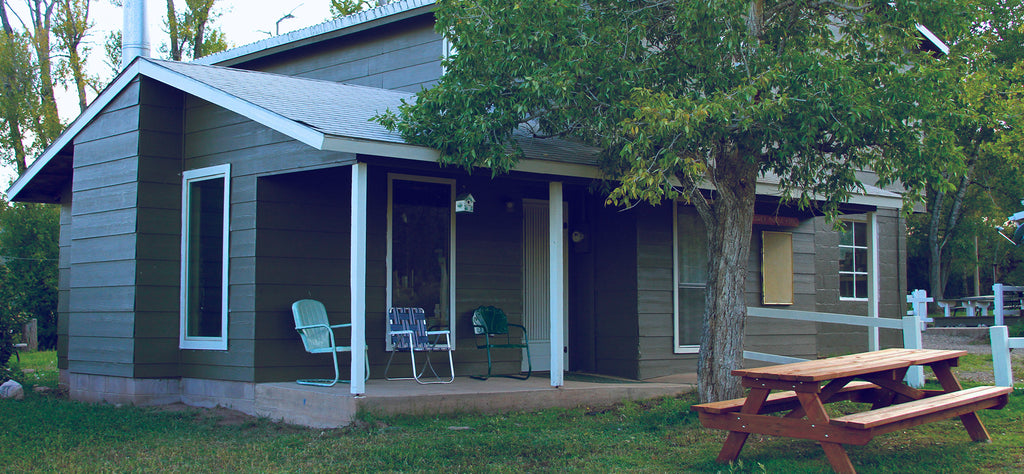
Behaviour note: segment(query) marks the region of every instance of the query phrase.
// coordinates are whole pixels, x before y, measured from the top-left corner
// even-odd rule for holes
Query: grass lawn
[[[831,473],[822,450],[813,442],[753,435],[741,455],[742,465],[724,466],[714,462],[725,432],[704,429],[688,406],[697,401],[691,396],[604,408],[554,409],[537,412],[496,415],[366,418],[348,428],[332,430],[308,429],[212,410],[122,407],[77,403],[52,394],[34,393],[30,385],[56,387],[55,355],[51,352],[23,355],[21,368],[34,368],[37,372],[21,376],[28,392],[22,401],[0,400],[0,465],[4,472],[105,472],[114,471],[215,472],[234,471],[425,472],[429,471],[470,472],[716,472]],[[1024,392],[1016,391],[1005,409],[980,413],[993,439],[993,443],[973,443],[955,419],[878,437],[866,446],[847,447],[852,461],[860,473],[893,472],[952,473],[1024,471]]]

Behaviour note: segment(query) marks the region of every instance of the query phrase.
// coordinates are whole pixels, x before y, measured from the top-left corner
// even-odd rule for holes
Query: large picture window
[[[440,326],[451,328],[454,296],[453,282],[454,228],[454,180],[397,175],[391,175],[389,179],[389,218],[388,222],[389,250],[388,268],[389,272],[388,293],[390,307],[418,307],[424,309],[430,326]]]
[[[182,217],[180,319],[180,348],[187,349],[227,350],[228,300],[228,254],[230,175],[229,164],[184,172],[182,204]]]
[[[675,224],[675,278],[676,284],[675,307],[675,353],[697,353],[699,349],[705,303],[705,290],[707,279],[707,234],[702,220],[694,208],[677,204]]]
[[[839,253],[839,283],[841,299],[853,299],[862,300],[868,298],[868,281],[869,277],[868,254],[868,239],[866,223],[848,221],[844,224],[844,231],[840,234]]]

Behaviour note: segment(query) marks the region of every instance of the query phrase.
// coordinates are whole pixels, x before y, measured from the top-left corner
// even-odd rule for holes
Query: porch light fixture
[[[474,213],[474,207],[475,199],[471,193],[463,193],[456,196],[455,207],[455,213]]]

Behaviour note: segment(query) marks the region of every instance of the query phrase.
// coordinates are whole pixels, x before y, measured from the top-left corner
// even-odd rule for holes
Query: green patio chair
[[[292,311],[297,331],[301,338],[306,351],[315,354],[328,353],[332,355],[335,376],[333,380],[327,379],[301,379],[296,382],[303,385],[332,386],[339,382],[348,384],[349,380],[340,380],[337,352],[352,352],[351,346],[337,346],[335,338],[334,329],[341,328],[352,328],[350,323],[344,324],[330,325],[325,307],[321,302],[310,299],[303,299],[292,304]],[[368,358],[364,358],[366,366],[364,380],[369,378],[369,369]]]
[[[530,357],[528,335],[525,327],[521,325],[508,323],[506,314],[499,308],[492,306],[480,306],[473,312],[472,321],[478,349],[483,349],[487,350],[488,371],[486,376],[473,376],[473,378],[485,380],[492,375],[492,360],[491,349],[498,348],[511,348],[526,349],[528,368],[525,376],[505,375],[499,376],[524,380],[528,379],[532,373],[532,362]],[[520,343],[512,340],[509,327],[515,327],[520,329],[522,335]],[[483,338],[483,344],[479,343],[481,334]]]

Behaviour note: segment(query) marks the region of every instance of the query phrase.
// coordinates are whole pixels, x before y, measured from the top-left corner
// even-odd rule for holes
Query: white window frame
[[[230,164],[224,164],[200,169],[186,171],[183,173],[181,235],[181,263],[179,311],[180,315],[179,348],[184,349],[211,350],[227,350],[228,328],[229,253],[230,229],[230,193],[231,185]],[[188,336],[188,285],[190,222],[188,213],[190,208],[190,187],[192,183],[215,179],[224,179],[224,198],[222,252],[221,335],[217,337],[206,337]]]
[[[388,310],[393,306],[393,284],[392,280],[393,266],[392,254],[393,250],[393,183],[397,180],[444,184],[448,185],[450,189],[449,208],[450,212],[449,259],[449,292],[448,325],[450,345],[454,351],[457,339],[455,320],[456,293],[455,289],[456,275],[456,216],[454,203],[455,197],[456,179],[442,178],[393,173],[389,173],[387,188],[387,229],[386,236],[387,242],[386,265],[386,300]],[[390,338],[385,338],[387,350],[392,350]],[[389,329],[385,328],[385,333]],[[385,318],[385,327],[387,322]]]
[[[441,47],[442,49],[442,59],[441,74],[442,76],[446,74],[447,70],[443,64],[443,61],[449,59],[457,54],[457,50],[447,35],[442,37]]]
[[[676,354],[696,354],[700,352],[700,345],[681,344],[679,339],[680,321],[680,302],[679,291],[680,287],[679,248],[679,239],[680,241],[678,216],[679,212],[679,201],[673,201],[673,213],[672,217],[673,235],[673,352]]]
[[[854,250],[854,254],[853,269],[849,271],[844,271],[841,266],[841,258],[837,272],[837,276],[840,282],[839,291],[840,301],[848,301],[855,302],[868,301],[871,290],[871,282],[873,277],[872,270],[871,246],[872,238],[872,227],[869,222],[865,219],[844,218],[841,222],[851,224],[851,229],[854,233],[853,241],[853,245],[844,245],[840,242],[837,246],[837,249],[849,248]],[[856,295],[856,275],[865,275],[869,283],[869,287],[866,295],[850,297],[842,295],[841,278],[843,274],[854,275],[854,292]],[[859,272],[855,270],[857,266],[856,255],[856,249],[865,249],[868,261],[864,263],[868,269],[864,272]],[[856,228],[855,224],[863,224],[864,230],[866,246],[856,246]]]

